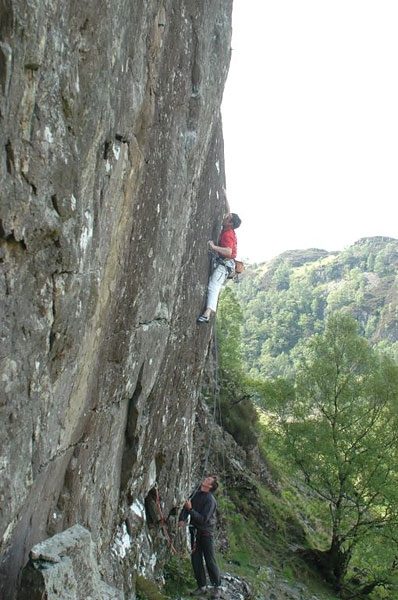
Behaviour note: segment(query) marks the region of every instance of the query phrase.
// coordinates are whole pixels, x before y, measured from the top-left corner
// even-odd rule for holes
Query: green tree
[[[329,506],[327,527],[330,532],[328,547],[309,550],[307,557],[316,562],[327,579],[343,597],[363,597],[379,586],[392,587],[397,584],[398,494],[397,450],[398,446],[398,365],[386,356],[378,356],[364,339],[358,335],[356,322],[350,317],[341,313],[335,313],[328,318],[324,334],[311,338],[297,373],[295,398],[281,402],[279,409],[288,455],[304,476],[305,482],[315,495]],[[361,567],[361,574],[354,577],[350,567],[355,563]]]
[[[257,413],[251,401],[255,393],[255,385],[244,370],[241,344],[243,315],[236,297],[231,288],[227,287],[223,292],[220,298],[217,314],[218,371],[220,392],[220,418],[224,427],[234,438],[238,444],[245,448],[251,447],[256,444],[257,438],[255,431],[255,425],[257,421]]]

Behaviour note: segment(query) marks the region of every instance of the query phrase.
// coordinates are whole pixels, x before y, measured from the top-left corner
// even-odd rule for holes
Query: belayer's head
[[[218,482],[216,477],[214,476],[208,476],[203,479],[200,490],[201,489],[202,492],[215,492],[218,487]]]

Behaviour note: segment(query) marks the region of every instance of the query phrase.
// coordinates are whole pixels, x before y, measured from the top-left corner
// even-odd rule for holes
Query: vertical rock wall
[[[210,333],[196,325],[196,316],[203,306],[208,272],[206,240],[216,234],[223,205],[218,192],[224,182],[223,143],[219,108],[229,64],[232,0],[67,0],[0,0],[0,362],[1,449],[0,478],[1,598],[15,598],[21,571],[34,544],[79,522],[90,531],[97,549],[101,573],[107,582],[127,592],[134,584],[132,573],[143,563],[143,549],[151,550],[151,541],[145,534],[144,500],[156,483],[159,487],[166,516],[185,494],[192,467],[191,442],[198,391]]]

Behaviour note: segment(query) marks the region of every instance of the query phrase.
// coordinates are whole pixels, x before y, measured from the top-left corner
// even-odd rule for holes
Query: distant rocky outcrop
[[[14,599],[30,550],[38,543],[79,524],[87,530],[96,549],[102,584],[127,596],[135,587],[135,572],[144,571],[155,576],[165,548],[146,532],[145,500],[156,485],[161,490],[163,511],[166,517],[181,504],[202,459],[191,448],[201,377],[208,350],[210,329],[197,329],[196,316],[202,308],[208,275],[207,239],[217,235],[223,206],[219,191],[225,182],[220,106],[230,58],[232,0],[84,1],[0,0],[0,116],[1,138],[0,236],[1,484],[1,536],[0,597]]]

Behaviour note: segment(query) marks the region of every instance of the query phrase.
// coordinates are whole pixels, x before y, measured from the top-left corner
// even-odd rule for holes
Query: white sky
[[[242,220],[238,234],[238,258],[259,262],[273,258],[285,250],[315,247],[327,250],[342,250],[362,237],[380,235],[398,237],[398,0],[234,0],[233,21],[232,59],[222,107],[226,164],[227,190],[232,212],[238,213]]]

